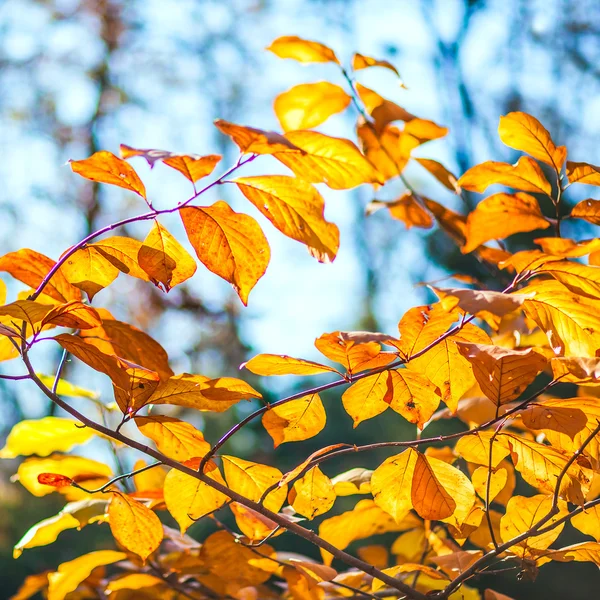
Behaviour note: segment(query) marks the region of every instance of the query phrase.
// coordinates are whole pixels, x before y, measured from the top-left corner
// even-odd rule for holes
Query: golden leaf
[[[157,586],[166,587],[165,582],[157,576],[146,573],[133,573],[111,580],[106,587],[106,591],[111,594],[120,590],[138,590],[150,587]]]
[[[75,161],[69,161],[73,171],[85,178],[95,182],[111,184],[135,192],[146,200],[146,191],[144,185],[134,169],[128,163],[109,152],[105,151],[100,151],[95,153],[87,159]]]
[[[566,171],[568,179],[571,184],[576,183],[591,185],[600,185],[600,168],[596,166],[583,162],[575,162],[567,161]]]
[[[56,572],[50,573],[48,575],[49,586],[47,600],[63,600],[69,593],[74,591],[97,567],[103,566],[127,559],[127,554],[110,550],[101,550],[82,555],[73,560],[60,564]]]
[[[0,450],[0,457],[5,459],[35,454],[44,457],[56,452],[67,452],[77,445],[86,443],[96,434],[93,430],[84,426],[72,419],[50,416],[39,419],[29,420],[23,420],[14,425],[7,437],[5,446]]]
[[[86,246],[79,249],[68,258],[60,268],[69,283],[85,292],[91,302],[97,293],[109,285],[117,278],[119,271],[108,259],[93,246]]]
[[[166,416],[151,416],[147,417],[135,417],[135,423],[144,435],[154,441],[159,451],[169,457],[181,462],[198,457],[203,457],[210,449],[210,444],[204,440],[203,434],[190,424],[175,418]]]
[[[334,368],[311,361],[291,357],[284,355],[260,354],[242,364],[240,368],[244,367],[253,373],[261,376],[284,375],[314,375],[329,372],[337,372]]]
[[[474,434],[465,435],[459,439],[455,447],[455,452],[467,461],[487,467],[490,463],[490,444],[492,444],[491,464],[492,468],[496,468],[504,458],[511,454],[507,444],[503,438],[498,437],[492,442],[493,432],[487,431],[481,431]]]
[[[262,420],[263,425],[274,441],[274,448],[285,442],[298,441],[310,439],[322,431],[326,423],[326,414],[321,400],[318,394],[312,394],[271,408],[264,413]]]
[[[231,283],[244,305],[247,305],[249,293],[266,271],[270,258],[270,247],[258,223],[250,216],[234,212],[224,201],[219,201],[209,207],[185,207],[179,211],[189,239],[199,259],[209,270]]]
[[[596,225],[600,225],[600,200],[590,199],[583,200],[574,206],[570,214],[570,218],[576,218],[585,220]],[[600,184],[600,172],[597,177]]]
[[[504,144],[514,149],[522,151],[554,168],[556,172],[560,172],[566,158],[567,150],[565,146],[556,147],[549,133],[538,120],[530,115],[522,112],[511,112],[504,116],[501,116],[498,131],[500,138]]]
[[[576,262],[555,260],[547,262],[536,267],[534,274],[545,273],[550,275],[560,282],[571,291],[578,295],[596,299],[600,299],[600,267],[590,266],[584,265]]]
[[[329,511],[333,507],[336,497],[333,485],[330,479],[322,473],[317,465],[311,469],[300,479],[295,482],[293,487],[290,491],[288,500],[296,512],[304,516],[310,520]]]
[[[303,63],[322,62],[331,62],[340,64],[333,50],[321,43],[304,39],[297,36],[281,36],[273,41],[267,49],[280,58],[289,58]]]
[[[231,456],[223,455],[221,458],[228,487],[234,491],[253,501],[257,502],[268,488],[279,483],[284,475],[277,469],[270,466],[248,461]],[[278,511],[286,500],[287,492],[287,485],[281,485],[268,494],[263,503],[265,507],[274,512]]]
[[[448,288],[440,288],[432,287],[433,291],[440,297],[440,302],[446,311],[451,311],[458,306],[466,312],[476,315],[483,311],[491,313],[499,317],[503,317],[520,308],[527,296],[520,294],[509,294],[487,290]]]
[[[296,176],[311,183],[324,183],[333,189],[350,189],[362,184],[373,183],[383,183],[381,177],[370,162],[366,159],[352,142],[346,139],[333,137],[314,131],[302,130],[285,133],[285,138],[294,145],[302,150],[302,152],[276,152],[275,157],[294,172]]]
[[[144,562],[159,546],[163,538],[163,530],[162,523],[154,512],[141,503],[121,493],[114,493],[108,505],[108,519],[112,534],[119,543],[128,550],[141,557]]]
[[[370,375],[355,382],[345,390],[342,396],[342,402],[345,410],[353,419],[353,426],[356,427],[363,421],[377,416],[385,411],[389,407],[393,393],[392,383],[388,372],[386,371],[381,373]]]
[[[598,542],[600,542],[600,506],[596,505],[576,515],[571,518],[571,525],[583,533],[591,536]]]
[[[8,272],[14,278],[33,288],[37,288],[42,282],[52,268],[56,265],[55,261],[39,253],[29,249],[22,249],[16,252],[8,253],[0,258],[0,271]],[[44,293],[61,303],[65,303],[71,300],[81,300],[81,292],[69,283],[60,268],[44,288]]]
[[[550,224],[541,213],[537,199],[528,194],[522,193],[511,194],[497,193],[481,201],[467,219],[466,235],[467,241],[461,252],[466,253],[471,252],[484,243],[494,239],[503,239],[516,233],[548,228]]]
[[[228,497],[204,482],[176,469],[171,469],[166,476],[164,483],[164,498],[168,510],[179,525],[182,534],[197,520],[219,508],[227,502]],[[209,461],[205,467],[204,472],[206,476],[223,485],[226,483],[214,461]],[[193,459],[184,463],[191,468],[198,469],[200,459]]]
[[[237,524],[240,530],[245,536],[251,540],[255,540],[259,541],[263,540],[273,532],[278,526],[275,522],[262,515],[262,514],[236,502],[232,502],[229,506],[235,518]],[[276,537],[285,531],[281,529],[271,537]]]
[[[551,186],[537,162],[528,157],[522,156],[515,165],[501,162],[487,161],[471,168],[460,177],[457,184],[464,189],[482,194],[490,185],[499,184],[527,192],[540,193],[551,195]]]
[[[79,301],[74,301],[65,304],[56,306],[45,315],[42,321],[42,327],[49,325],[54,325],[76,329],[92,329],[101,325],[102,321],[97,311],[90,306],[86,305]]]
[[[327,222],[324,217],[324,199],[313,186],[299,179],[286,176],[258,176],[241,178],[234,180],[243,194],[275,227],[285,235],[307,245],[310,254],[320,262],[330,262],[335,259],[339,246],[339,230],[335,224]]]
[[[439,162],[431,159],[419,158],[414,158],[417,162],[437,179],[442,185],[455,194],[460,194],[460,188],[457,184],[457,178]]]
[[[13,558],[16,559],[22,554],[23,550],[35,547],[45,546],[54,542],[62,531],[79,527],[80,523],[72,514],[60,512],[59,514],[41,521],[32,526],[18,542],[14,547],[13,552]]]
[[[508,473],[506,469],[501,467],[491,472],[491,477],[489,477],[490,473],[488,467],[479,466],[473,473],[471,478],[473,486],[477,494],[484,500],[489,499],[489,503],[493,501],[499,493],[503,490],[507,483],[508,479]],[[488,486],[488,479],[490,480],[489,487],[489,497],[487,492]]]
[[[389,404],[392,409],[411,423],[415,423],[420,429],[424,427],[438,407],[441,400],[437,386],[424,376],[417,372],[413,372],[406,369],[388,371],[389,385],[392,389]]]
[[[402,173],[410,158],[410,152],[416,145],[414,140],[403,136],[401,131],[396,127],[387,124],[380,133],[376,132],[371,124],[364,123],[357,126],[357,134],[366,157],[377,170],[381,177],[383,183],[397,177]]]
[[[149,278],[158,288],[161,283],[166,292],[193,276],[196,270],[196,264],[194,260],[189,254],[167,230],[155,220],[153,228],[148,234],[138,252],[138,261],[140,266],[147,274]]]
[[[221,132],[230,137],[239,146],[241,153],[256,154],[270,154],[287,152],[302,153],[300,149],[280,134],[272,131],[267,131],[239,125],[219,119],[213,123]]]
[[[132,238],[118,236],[113,236],[86,246],[92,248],[107,260],[121,272],[145,281],[149,281],[148,275],[140,266],[138,260],[139,252],[143,243]]]
[[[52,305],[43,304],[38,302],[26,300],[18,300],[7,305],[0,307],[0,316],[11,317],[12,320],[24,321],[32,326],[42,321],[46,315],[52,310]]]
[[[364,55],[359,53],[354,53],[352,61],[352,67],[354,71],[364,69],[371,67],[382,67],[387,69],[393,72],[401,79],[399,72],[391,63],[386,60],[379,60],[369,56]]]
[[[219,155],[197,156],[199,155],[176,155],[163,159],[163,163],[167,165],[183,174],[189,180],[193,183],[211,174],[216,166],[220,161],[222,157]]]
[[[429,228],[433,227],[433,220],[431,216],[419,203],[415,198],[411,191],[405,193],[397,199],[391,202],[386,202],[374,200],[367,205],[366,214],[369,215],[378,210],[385,207],[393,218],[403,222],[408,230],[412,227]]]
[[[338,85],[324,81],[322,82],[297,85],[277,96],[274,102],[274,110],[284,132],[303,129],[311,129],[325,122],[329,117],[346,109],[351,100],[350,96]]]

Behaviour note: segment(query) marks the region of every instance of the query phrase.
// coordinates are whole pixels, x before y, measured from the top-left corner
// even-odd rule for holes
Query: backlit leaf
[[[86,246],[79,249],[66,260],[61,268],[64,275],[69,282],[86,293],[91,302],[95,295],[100,291],[111,284],[118,276],[119,270],[106,256],[93,246]]]
[[[445,187],[453,193],[460,194],[460,188],[457,184],[457,178],[445,167],[440,163],[431,159],[419,158],[415,158],[416,161],[429,172]]]
[[[481,466],[474,470],[471,478],[475,490],[480,497],[485,501],[487,497],[491,503],[496,497],[506,486],[508,478],[508,471],[504,468],[500,468],[491,471],[491,477],[489,477],[490,473],[488,467]],[[489,497],[487,492],[488,488],[488,479],[490,479],[489,488]]]
[[[38,302],[27,300],[18,300],[9,304],[0,307],[0,316],[6,316],[18,321],[24,321],[30,324],[32,327],[43,320],[46,315],[52,310],[52,305],[43,304]],[[41,327],[35,328],[40,330]]]
[[[336,225],[325,220],[324,215],[324,200],[314,187],[300,179],[284,176],[259,176],[240,178],[234,180],[243,194],[280,231],[285,235],[307,245],[311,255],[321,262],[329,262],[334,260],[339,247],[339,231]]]
[[[297,480],[289,494],[289,501],[297,513],[301,514],[310,520],[317,516],[328,512],[332,507],[335,501],[336,497],[332,483],[330,479],[322,473],[318,466],[309,470],[302,478]]]
[[[396,126],[386,125],[379,134],[374,129],[372,125],[364,123],[357,126],[357,134],[363,151],[366,157],[377,170],[384,183],[401,175],[410,158],[410,152],[416,145],[415,141],[403,136],[401,131]]]
[[[371,67],[382,67],[392,71],[400,78],[400,75],[397,69],[391,63],[386,60],[380,60],[358,53],[354,53],[352,61],[352,67],[354,71],[364,69]]]
[[[222,157],[219,155],[200,156],[196,155],[175,155],[164,159],[163,162],[167,165],[183,174],[189,180],[193,183],[211,174],[216,166],[220,161]]]
[[[285,355],[259,354],[242,365],[241,366],[258,375],[264,376],[281,375],[304,375],[306,376],[320,374],[328,372],[337,372],[334,368],[311,361],[290,357]]]
[[[169,457],[182,462],[194,458],[203,456],[210,450],[210,444],[204,440],[203,434],[190,424],[175,418],[166,416],[151,416],[147,417],[135,417],[135,423],[144,435],[154,441],[159,451]]]
[[[219,201],[209,207],[185,207],[179,211],[190,241],[200,261],[211,271],[231,283],[243,303],[247,305],[249,293],[266,271],[270,258],[270,247],[258,223],[250,216],[234,212],[225,202]]]
[[[138,252],[138,261],[140,266],[147,274],[150,280],[157,286],[161,283],[166,292],[193,276],[196,270],[196,264],[194,260],[172,235],[156,220],[152,229],[148,234]]]
[[[535,274],[542,273],[547,273],[559,281],[567,288],[578,295],[596,299],[600,299],[600,267],[588,266],[576,262],[556,260],[558,261],[549,261],[536,267]]]
[[[600,506],[596,505],[576,515],[571,518],[571,525],[583,533],[591,536],[598,542],[600,542]]]
[[[583,200],[574,206],[570,214],[570,218],[576,218],[585,220],[596,225],[600,225],[600,200],[590,199]],[[598,182],[600,185],[600,173],[598,173]]]
[[[254,154],[270,154],[286,152],[303,153],[300,149],[280,134],[272,131],[266,131],[262,130],[235,124],[219,119],[215,121],[215,125],[221,132],[230,137],[239,146],[241,153]]]
[[[48,600],[63,600],[69,593],[74,591],[97,567],[108,565],[127,559],[127,554],[110,550],[101,550],[82,555],[73,560],[61,564],[56,572],[50,573],[48,575],[49,586],[48,591]]]
[[[515,165],[501,162],[489,161],[482,163],[471,168],[460,177],[457,184],[465,190],[482,193],[491,185],[499,184],[527,192],[551,194],[551,186],[537,162],[526,156],[522,156]]]
[[[274,441],[275,448],[285,442],[300,441],[312,438],[325,428],[326,421],[326,414],[321,400],[318,394],[313,394],[280,405],[271,407],[263,416],[262,421],[263,425]]]
[[[499,317],[503,317],[512,312],[520,308],[527,296],[520,294],[509,294],[487,290],[450,288],[438,288],[434,287],[432,288],[440,298],[440,303],[447,311],[451,311],[458,306],[466,312],[476,315],[483,311],[489,312]]]
[[[302,129],[311,129],[321,124],[331,116],[344,110],[350,104],[351,98],[340,86],[325,81],[321,82],[297,85],[276,97],[274,104],[275,113],[284,131],[290,131]]]
[[[101,183],[105,183],[118,186],[136,193],[146,200],[146,191],[144,185],[135,171],[128,163],[109,152],[105,151],[100,151],[95,153],[87,159],[75,161],[70,161],[71,168],[76,173],[89,180]]]
[[[368,216],[381,208],[387,208],[391,216],[395,219],[402,221],[409,230],[412,226],[426,229],[433,227],[433,219],[429,213],[422,207],[411,192],[407,192],[392,202],[385,202],[374,200],[367,205],[366,212]]]
[[[583,162],[572,162],[568,161],[567,163],[566,170],[567,176],[570,183],[578,183],[590,185],[600,185],[600,168],[596,166]]]
[[[393,394],[393,389],[389,373],[386,371],[381,373],[375,374],[361,379],[355,382],[345,390],[342,396],[342,402],[345,410],[352,418],[354,423],[354,427],[358,426],[362,421],[372,418],[386,411],[390,404]]]
[[[321,43],[304,39],[297,36],[282,36],[273,41],[267,49],[276,55],[281,58],[289,58],[303,63],[322,62],[331,62],[340,64],[333,50]]]
[[[524,152],[552,167],[559,173],[566,158],[567,150],[565,146],[556,147],[553,142],[549,133],[537,119],[523,112],[512,112],[500,117],[498,132],[503,143],[510,147]]]
[[[119,236],[113,236],[88,245],[87,248],[92,248],[106,259],[121,272],[145,281],[149,281],[148,275],[140,266],[138,260],[139,253],[142,243],[138,240],[131,238]]]
[[[18,558],[22,553],[26,549],[48,545],[54,542],[62,531],[79,527],[80,524],[78,520],[70,514],[62,512],[54,516],[43,520],[37,523],[27,531],[25,535],[18,541],[13,550],[13,558]]]
[[[55,307],[46,314],[42,321],[42,326],[49,325],[54,325],[76,329],[91,329],[101,325],[102,321],[97,311],[90,306],[86,305],[79,301],[72,301],[68,303],[61,305]]]
[[[497,437],[493,440],[493,432],[489,431],[481,431],[474,434],[466,435],[460,438],[455,447],[455,452],[467,461],[487,467],[490,463],[490,444],[492,444],[491,464],[492,468],[496,468],[510,453],[508,445],[503,438]]]
[[[471,252],[484,243],[493,239],[503,239],[516,233],[548,228],[550,224],[542,215],[537,199],[528,194],[522,193],[511,194],[499,193],[486,198],[478,204],[474,211],[470,213],[467,219],[466,235],[467,239],[466,245],[462,249],[463,253]]]
[[[406,369],[388,371],[389,381],[392,391],[389,406],[408,421],[416,424],[422,430],[438,407],[441,400],[437,386],[419,373],[410,371]]]
[[[94,431],[72,419],[50,416],[39,419],[29,420],[23,420],[14,425],[7,438],[5,446],[0,450],[0,458],[14,458],[18,456],[26,456],[34,454],[45,457],[55,452],[67,452],[77,445],[86,443],[95,435]]]

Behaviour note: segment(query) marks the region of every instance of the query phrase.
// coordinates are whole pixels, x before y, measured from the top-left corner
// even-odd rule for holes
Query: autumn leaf
[[[583,265],[577,262],[556,260],[558,261],[549,261],[536,267],[533,274],[549,274],[557,280],[561,282],[565,287],[579,296],[584,296],[595,299],[600,299],[600,267]]]
[[[556,147],[553,142],[549,133],[537,119],[523,112],[511,112],[504,116],[501,116],[498,131],[500,138],[504,144],[514,149],[522,151],[552,167],[559,174],[566,158],[567,150],[565,146]]]
[[[0,307],[0,316],[5,316],[10,317],[14,320],[24,321],[33,327],[38,323],[42,321],[47,314],[52,310],[52,305],[48,305],[33,301],[25,300],[18,300],[14,302]]]
[[[42,473],[37,476],[37,480],[40,485],[49,486],[56,488],[60,488],[65,487],[72,485],[73,481],[71,478],[63,475],[52,473]]]
[[[571,184],[576,183],[591,185],[600,185],[600,168],[596,166],[583,162],[571,162],[567,162],[566,171],[568,179]]]
[[[310,254],[322,262],[330,262],[334,260],[339,247],[339,230],[335,224],[327,222],[324,217],[324,200],[314,187],[300,179],[286,176],[260,176],[240,178],[234,180],[245,197],[280,231],[285,235],[307,245]]]
[[[67,281],[87,294],[91,302],[98,292],[107,287],[116,279],[119,274],[119,269],[106,257],[93,246],[86,246],[77,250],[70,256],[66,260],[63,264],[61,269]]]
[[[311,469],[301,478],[297,480],[289,494],[289,501],[296,512],[304,516],[310,520],[329,511],[332,507],[336,498],[333,485],[330,479],[322,473],[317,465]]]
[[[501,162],[488,161],[472,167],[459,178],[457,185],[469,191],[483,193],[490,185],[499,184],[527,192],[542,193],[550,196],[551,186],[545,177],[539,165],[530,157],[522,156],[515,165]]]
[[[595,225],[600,225],[600,201],[590,198],[577,203],[573,208],[569,216],[572,218],[576,218],[585,220]],[[598,173],[598,181],[600,185],[600,173]]]
[[[210,444],[204,440],[204,435],[192,425],[176,418],[165,416],[151,416],[147,417],[135,417],[135,423],[144,435],[154,441],[159,451],[169,457],[181,462],[198,457],[203,457],[210,449]]]
[[[366,494],[371,493],[371,486],[370,484],[373,471],[362,468],[355,468],[338,475],[332,479],[334,490],[337,496],[345,496],[357,494]]]
[[[376,137],[380,137],[389,128],[386,126],[395,121],[408,122],[417,118],[416,116],[394,102],[388,99],[383,97],[373,90],[359,83],[356,83],[356,90],[367,112],[372,118],[375,123],[364,123],[364,126],[368,128]],[[400,151],[409,153],[417,145],[414,141],[404,137],[400,134],[400,143],[403,147]],[[361,124],[358,129],[362,128]]]
[[[18,280],[33,288],[37,288],[48,274],[55,267],[56,262],[42,254],[29,249],[22,249],[16,252],[8,253],[0,258],[0,271],[5,271]],[[60,268],[44,288],[44,293],[61,303],[65,303],[71,300],[81,300],[81,291],[69,283]]]
[[[468,216],[466,228],[466,245],[460,250],[464,253],[470,252],[486,242],[495,239],[503,239],[517,233],[549,228],[550,224],[542,214],[537,200],[531,195],[519,192],[515,194],[497,193],[483,200]]]
[[[323,123],[331,116],[345,110],[350,103],[351,97],[339,86],[325,81],[321,82],[297,85],[276,97],[274,104],[274,110],[284,132],[302,129],[311,129]]]
[[[223,133],[231,138],[238,146],[241,152],[245,154],[271,154],[287,152],[298,153],[303,153],[300,149],[280,134],[272,131],[266,131],[250,127],[239,125],[219,119],[215,121],[215,126]]]
[[[153,228],[148,234],[138,252],[138,261],[140,266],[147,274],[149,278],[157,287],[161,284],[166,292],[193,276],[196,270],[196,264],[194,260],[172,235],[161,225],[155,220]]]
[[[293,171],[296,176],[311,183],[324,183],[333,189],[350,189],[362,184],[373,183],[383,183],[381,177],[372,165],[352,142],[346,139],[333,137],[314,131],[303,130],[286,132],[285,138],[294,145],[302,150],[302,152],[278,152],[273,156]]]
[[[525,350],[512,350],[496,346],[457,342],[459,352],[471,363],[475,377],[485,395],[498,406],[519,397],[534,380],[547,364],[546,358],[532,348]]]
[[[416,161],[431,174],[445,187],[450,191],[456,194],[460,194],[460,187],[457,183],[457,178],[439,162],[431,159],[419,158],[415,158]]]
[[[321,43],[304,39],[297,36],[282,36],[273,41],[267,48],[277,56],[281,58],[289,58],[303,63],[322,62],[331,62],[340,64],[333,50]]]
[[[42,320],[42,327],[49,325],[59,326],[82,330],[94,328],[100,326],[102,322],[99,314],[94,308],[79,301],[73,301],[65,304],[56,306],[47,313]]]
[[[497,468],[500,463],[510,454],[510,449],[504,438],[494,438],[494,433],[489,431],[479,431],[479,432],[461,437],[458,441],[455,447],[455,452],[467,461],[475,464],[487,466],[491,464],[492,468]]]
[[[157,515],[143,504],[121,493],[113,493],[108,506],[108,519],[112,534],[123,547],[137,555],[144,561],[158,548],[163,538],[163,527]]]
[[[97,264],[106,266],[106,263],[102,263],[99,258],[93,255],[98,253],[121,272],[145,281],[149,281],[148,276],[139,264],[138,257],[142,242],[132,238],[120,236],[112,236],[86,246],[90,251],[90,257],[94,257],[94,260]],[[107,267],[108,273],[112,270]]]
[[[405,192],[402,196],[391,202],[386,202],[374,200],[367,205],[366,214],[369,215],[382,208],[387,208],[391,216],[395,219],[402,221],[409,230],[412,226],[426,229],[433,227],[433,219],[429,213],[422,207],[411,192]]]
[[[69,161],[73,171],[85,178],[95,182],[115,185],[136,193],[146,200],[146,191],[144,185],[134,169],[128,163],[109,152],[105,151],[100,151],[95,153],[87,159],[75,161]]]
[[[400,74],[396,68],[391,63],[386,60],[381,60],[358,53],[354,53],[352,61],[352,67],[355,71],[372,67],[383,67],[395,73],[399,79],[401,79]]]
[[[77,445],[87,443],[95,434],[94,430],[86,427],[74,420],[66,418],[49,416],[39,419],[23,420],[15,424],[7,437],[5,446],[0,450],[0,458],[14,458],[18,456],[28,456],[34,454],[44,457],[56,452],[67,452]]]
[[[273,406],[264,413],[262,420],[263,425],[274,441],[274,448],[285,442],[302,441],[313,437],[325,428],[326,414],[321,400],[318,394],[313,394],[279,405]]]
[[[306,376],[320,374],[328,372],[337,372],[334,368],[311,361],[291,357],[284,355],[260,354],[239,366],[247,369],[253,373],[262,376],[285,375],[302,375]]]
[[[127,559],[126,553],[109,550],[101,550],[82,555],[70,561],[61,564],[56,572],[50,573],[48,575],[49,586],[48,591],[48,600],[63,600],[69,593],[74,591],[97,567],[109,565]]]
[[[258,223],[250,216],[234,212],[225,202],[219,201],[209,207],[185,207],[179,211],[189,239],[200,261],[211,271],[231,283],[244,305],[247,305],[249,293],[266,271],[270,258],[270,247]]]
[[[439,225],[455,242],[459,247],[463,246],[466,240],[466,217],[449,209],[435,201],[424,197],[424,202],[427,208],[434,216]]]
[[[598,542],[600,542],[600,506],[596,505],[576,515],[571,518],[571,525],[583,533],[591,536]]]
[[[519,413],[524,423],[531,430],[551,430],[565,434],[574,441],[575,436],[585,428],[588,423],[588,417],[584,411],[586,407],[586,401],[583,397],[581,400],[575,399],[550,399],[532,403]]]
[[[476,315],[482,312],[487,312],[499,317],[503,317],[519,309],[528,297],[522,294],[510,294],[486,290],[454,288],[440,288],[432,287],[433,291],[440,297],[440,302],[446,311],[453,311],[457,306],[466,312]]]
[[[400,176],[408,163],[412,149],[417,146],[413,140],[404,137],[398,128],[391,125],[386,125],[379,134],[370,124],[362,123],[357,126],[357,134],[363,151],[366,157],[377,170],[381,177],[383,183]]]
[[[507,483],[508,479],[508,473],[506,469],[501,467],[495,470],[490,471],[488,467],[479,466],[473,473],[471,477],[473,486],[477,494],[484,500],[493,501],[499,493],[503,490]],[[489,495],[488,492],[488,479],[489,481]]]

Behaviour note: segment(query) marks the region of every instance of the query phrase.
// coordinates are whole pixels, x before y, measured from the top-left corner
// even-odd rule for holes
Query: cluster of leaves
[[[7,304],[4,283],[0,293],[0,359],[21,358],[26,373],[0,378],[30,381],[71,417],[48,417],[16,424],[0,454],[3,459],[25,456],[15,477],[34,496],[62,493],[66,503],[60,513],[33,526],[16,545],[14,554],[54,542],[62,531],[107,522],[119,549],[94,551],[59,565],[56,571],[28,577],[15,598],[23,600],[42,590],[49,600],[92,598],[209,598],[322,600],[332,598],[480,598],[480,592],[464,583],[501,565],[530,578],[549,561],[589,561],[600,565],[600,308],[600,240],[577,241],[560,238],[560,222],[568,217],[600,225],[600,200],[584,200],[563,216],[564,191],[572,184],[600,185],[600,167],[566,161],[567,148],[555,145],[545,127],[526,113],[511,113],[500,119],[499,136],[506,145],[524,153],[515,165],[491,161],[475,166],[458,179],[437,161],[412,156],[415,149],[448,133],[442,126],[417,117],[355,81],[356,71],[379,66],[400,75],[390,63],[355,54],[350,71],[342,67],[332,49],[315,42],[284,36],[268,48],[281,58],[336,64],[348,89],[328,82],[302,84],[276,97],[275,110],[284,134],[218,121],[216,126],[240,147],[238,163],[200,190],[196,182],[210,175],[220,159],[121,146],[122,158],[105,151],[71,164],[73,171],[90,180],[122,187],[146,199],[149,211],[96,231],[54,260],[27,248],[0,257],[0,269],[31,288]],[[195,202],[213,186],[231,183],[283,234],[306,245],[319,262],[333,261],[339,248],[339,229],[324,219],[324,202],[314,183],[341,190],[367,183],[378,188],[399,177],[408,190],[394,202],[373,201],[366,212],[384,209],[410,227],[441,227],[465,253],[473,253],[508,282],[502,291],[490,291],[457,274],[474,288],[433,288],[440,301],[409,310],[400,320],[398,335],[339,331],[324,334],[314,342],[325,363],[264,353],[246,362],[245,369],[259,376],[336,376],[335,380],[258,408],[211,445],[192,424],[150,408],[161,405],[221,413],[242,400],[261,399],[261,394],[242,379],[173,372],[164,348],[144,332],[91,305],[94,297],[121,273],[155,284],[166,292],[194,275],[197,263],[159,221],[160,216],[178,212],[200,263],[233,285],[243,303],[268,266],[270,251],[261,227],[251,216],[234,212],[224,201],[201,207]],[[415,440],[377,441],[362,447],[342,442],[319,450],[288,472],[219,452],[225,443],[248,423],[259,418],[275,445],[311,439],[326,426],[326,410],[319,393],[345,385],[340,401],[356,426],[390,409],[418,428]],[[194,185],[194,195],[173,207],[156,209],[148,199],[144,185],[126,159],[138,157],[176,169]],[[495,183],[511,190],[487,196],[465,217],[416,192],[402,174],[409,161],[417,161],[452,193],[482,192]],[[137,451],[153,462],[138,461],[131,472],[115,474],[102,462],[68,453],[96,436]],[[111,379],[115,403],[101,401],[96,394],[61,379],[62,366],[69,355]],[[323,465],[331,459],[384,447],[396,452],[373,471],[360,468],[328,476]],[[357,144],[310,129],[353,104],[358,111]],[[38,375],[32,363],[31,350],[42,340],[53,339],[64,351],[55,376]],[[227,177],[264,154],[288,166],[294,176]],[[270,539],[298,536],[321,548],[322,562],[272,548]],[[535,240],[540,248],[510,254],[500,241],[512,234],[552,228],[556,235]],[[72,407],[69,397],[86,397],[109,416],[119,414],[116,428],[96,421]],[[422,433],[430,422],[451,417],[465,424],[459,432],[431,438]],[[145,240],[105,235],[124,224],[153,221]],[[199,519],[212,519],[216,531],[200,542],[185,533]],[[567,521],[588,538],[565,548],[558,540]],[[331,515],[338,497],[362,495],[352,510]],[[390,548],[369,539],[387,531],[399,534]],[[548,198],[556,208],[555,218],[543,215],[539,199]],[[181,528],[179,532],[163,524],[158,515],[167,510]],[[218,516],[225,509],[232,512],[237,528],[232,530]],[[563,398],[559,388],[565,383],[579,391],[575,397]],[[518,476],[529,495],[513,495]],[[486,589],[485,600],[507,598]],[[70,331],[47,337],[56,326]],[[307,523],[320,516],[317,532]],[[357,556],[345,551],[357,541]]]

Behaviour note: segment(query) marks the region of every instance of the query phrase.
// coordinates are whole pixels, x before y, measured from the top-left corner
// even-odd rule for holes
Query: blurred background
[[[549,129],[557,143],[568,145],[570,159],[597,163],[600,113],[600,4],[593,0],[385,0],[1,0],[0,9],[0,255],[26,246],[56,258],[68,247],[99,227],[145,210],[142,201],[123,191],[90,184],[72,173],[66,161],[84,158],[101,149],[118,153],[119,144],[197,154],[223,153],[222,171],[237,159],[237,148],[211,125],[215,117],[266,129],[279,129],[272,107],[273,97],[296,84],[324,80],[345,85],[335,65],[306,65],[279,59],[263,49],[276,37],[293,34],[327,43],[347,65],[354,51],[391,61],[399,70],[408,89],[402,89],[393,74],[380,68],[360,73],[360,81],[415,114],[450,128],[450,135],[419,150],[419,156],[437,159],[458,175],[477,162],[490,159],[514,162],[516,153],[501,144],[496,134],[499,115],[518,109],[533,114]],[[341,249],[334,264],[318,265],[300,244],[283,237],[260,218],[272,248],[272,262],[244,308],[227,284],[201,267],[193,280],[167,294],[124,276],[98,296],[97,304],[108,307],[115,316],[147,330],[168,349],[175,371],[235,376],[240,364],[259,351],[320,360],[312,342],[325,331],[363,329],[395,333],[398,320],[409,307],[432,300],[420,283],[460,271],[480,278],[493,288],[499,283],[470,256],[463,256],[440,230],[409,230],[382,211],[365,220],[364,206],[376,196],[365,187],[340,193],[323,188],[327,217],[341,228]],[[56,568],[57,563],[108,544],[105,529],[90,526],[82,533],[65,532],[52,547],[26,551],[16,562],[11,559],[12,547],[29,526],[61,509],[60,497],[34,498],[9,479],[18,461],[0,462],[0,598],[8,598],[27,574]],[[336,392],[326,399],[330,427],[308,443],[282,446],[272,458],[272,442],[258,422],[233,439],[229,451],[286,469],[326,443],[403,439],[415,431],[399,418],[372,419],[353,431]],[[595,566],[554,565],[542,572],[536,583],[515,584],[514,575],[474,583],[493,587],[516,598],[596,598],[600,577]],[[52,414],[52,409],[34,388],[0,381],[0,442],[18,420]],[[157,207],[168,207],[192,194],[181,175],[161,165],[152,170],[139,158],[134,163]],[[419,191],[450,208],[465,211],[465,205],[417,166],[404,174]],[[254,407],[245,403],[216,418],[186,415],[211,441]],[[328,134],[353,138],[356,114],[350,109],[318,128]],[[266,381],[249,380],[274,400],[300,389],[295,378]],[[224,198],[237,210],[257,215],[236,190],[223,186],[205,204]],[[67,363],[67,378],[105,393],[107,383]],[[323,469],[331,476],[357,465],[371,467],[383,456],[365,456]],[[243,175],[280,172],[282,168],[265,156],[246,169]],[[59,354],[51,348],[35,357],[40,371],[52,373]],[[564,237],[593,237],[592,226],[566,224]],[[392,200],[403,192],[399,181],[377,191],[377,199]],[[84,447],[82,454],[112,458],[101,442]],[[515,236],[507,246],[514,251],[536,236]],[[163,223],[181,239],[183,230],[175,217]],[[148,227],[130,226],[126,233],[143,239]],[[2,373],[20,373],[18,364],[2,363]],[[199,523],[190,533],[205,535]],[[569,196],[570,203],[587,196]],[[22,288],[8,286],[12,295]]]

